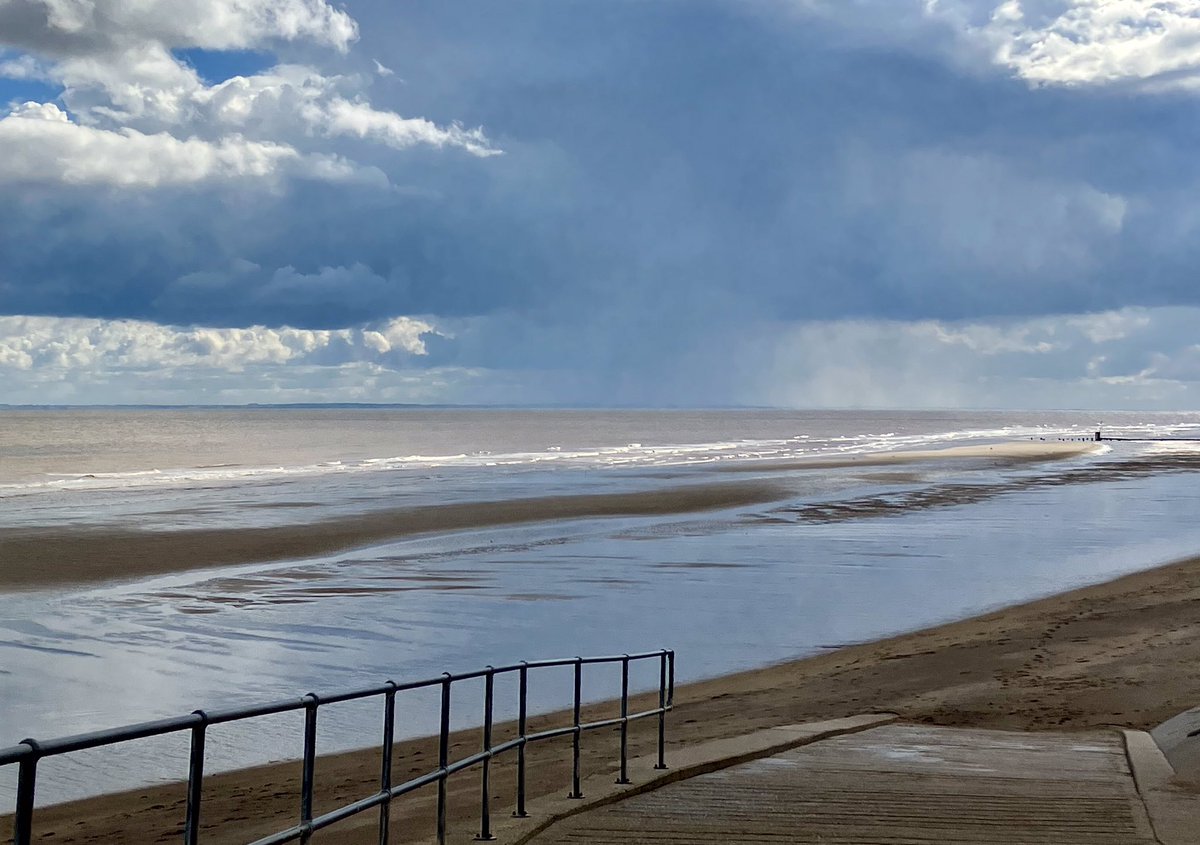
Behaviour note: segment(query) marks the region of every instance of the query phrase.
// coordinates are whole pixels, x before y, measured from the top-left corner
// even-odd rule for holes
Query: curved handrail
[[[657,769],[665,769],[665,714],[673,708],[675,651],[664,649],[633,654],[528,661],[403,683],[389,680],[377,686],[226,709],[195,711],[189,715],[47,740],[28,739],[0,751],[0,766],[19,765],[13,845],[31,845],[38,762],[45,758],[183,731],[191,731],[186,817],[183,829],[184,845],[199,845],[206,732],[209,726],[287,712],[305,711],[301,813],[296,825],[260,839],[249,845],[279,845],[296,841],[307,844],[316,831],[378,806],[380,843],[388,843],[390,802],[426,785],[438,784],[437,833],[439,844],[446,841],[446,782],[453,774],[476,767],[482,768],[479,840],[491,839],[490,764],[496,756],[517,751],[516,817],[526,817],[526,745],[569,735],[573,736],[572,798],[581,798],[580,737],[589,730],[620,726],[620,783],[627,783],[628,723],[645,718],[658,717]],[[378,792],[314,818],[312,811],[315,769],[317,715],[321,706],[376,697],[384,699],[383,761]],[[393,784],[391,764],[394,741],[395,696],[402,692],[440,686],[441,698],[438,767],[400,784]],[[531,670],[574,667],[573,723],[569,726],[528,733],[528,676]],[[481,751],[453,763],[448,759],[451,691],[454,683],[481,678],[485,680],[483,739]],[[584,666],[621,663],[621,716],[586,723],[581,721],[582,678]],[[514,673],[518,675],[518,736],[497,745],[492,744],[495,677]],[[629,666],[633,661],[659,661],[659,707],[629,714]]]

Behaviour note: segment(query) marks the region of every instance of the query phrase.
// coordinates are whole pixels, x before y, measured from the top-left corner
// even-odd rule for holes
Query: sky
[[[0,0],[0,403],[389,402],[646,406],[1200,408],[1200,0],[346,0]]]

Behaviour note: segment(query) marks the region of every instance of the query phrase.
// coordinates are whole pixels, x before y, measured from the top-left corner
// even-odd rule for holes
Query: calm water
[[[944,460],[896,466],[774,471],[771,464],[810,454],[858,454],[1017,439],[1081,436],[1102,424],[1109,433],[1200,434],[1200,414],[647,412],[402,410],[0,411],[0,540],[5,527],[78,523],[136,525],[148,530],[303,521],[392,505],[655,488],[729,478],[720,470],[740,461],[765,460],[760,473],[740,477],[785,484],[779,502],[698,515],[563,521],[424,536],[321,559],[243,566],[80,588],[0,594],[0,745],[238,703],[536,657],[676,648],[681,681],[757,666],[955,618],[1154,565],[1200,550],[1200,487],[1189,471],[1113,475],[1112,467],[1164,448],[1120,443],[1108,454],[1008,468]],[[86,794],[99,765],[108,790],[185,774],[185,742],[172,740],[121,753],[95,752],[45,764],[45,801]],[[210,745],[216,769],[296,756],[300,735],[294,715],[218,731]],[[322,715],[322,751],[370,744],[378,727],[375,709],[349,705]],[[533,693],[540,707],[560,706],[570,695],[567,676],[540,680]],[[434,726],[429,702],[405,703],[405,733],[426,733]],[[456,703],[455,722],[478,723],[476,702],[468,692]],[[937,491],[969,484],[971,503],[948,507]],[[820,518],[814,505],[843,505],[839,519]],[[600,678],[587,692],[609,698],[613,679]],[[12,774],[0,772],[0,795],[11,801]],[[866,508],[871,503],[910,503],[908,508]]]

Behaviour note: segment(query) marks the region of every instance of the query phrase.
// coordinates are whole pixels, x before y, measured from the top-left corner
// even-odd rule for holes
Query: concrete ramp
[[[1200,734],[1192,735],[1200,730],[1200,706],[1180,714],[1154,729],[1150,733],[1179,777],[1183,780],[1200,785]]]
[[[837,845],[854,843],[922,845],[945,844],[1046,845],[1153,845],[1157,840],[1131,774],[1122,737],[1118,732],[1072,733],[1016,733],[895,724],[831,739],[669,785],[559,822],[532,840],[540,845],[555,843],[663,843],[819,843]]]

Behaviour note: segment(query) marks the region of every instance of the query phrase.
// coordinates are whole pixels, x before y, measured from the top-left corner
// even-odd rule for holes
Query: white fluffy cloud
[[[160,110],[152,106],[142,110],[140,117],[154,125],[221,126],[237,131],[265,131],[284,135],[298,126],[308,135],[331,137],[347,136],[379,142],[398,149],[423,145],[435,147],[459,147],[479,156],[495,154],[481,130],[467,130],[457,126],[441,127],[421,118],[406,118],[392,112],[375,109],[352,91],[357,80],[325,76],[306,66],[280,65],[265,73],[246,77],[238,76],[215,85],[195,87]]]
[[[18,316],[0,317],[0,403],[25,404],[157,404],[273,402],[458,402],[466,385],[485,380],[482,373],[469,368],[428,366],[426,342],[432,337],[446,337],[431,322],[404,316],[366,326],[329,331],[257,326],[238,328],[182,327],[139,321]]]
[[[327,75],[311,67],[281,65],[261,73],[208,83],[173,51],[181,49],[266,49],[288,40],[314,42],[344,53],[357,37],[356,21],[324,0],[93,0],[0,0],[0,45],[19,51],[0,62],[0,76],[44,79],[61,85],[63,110],[55,103],[28,103],[0,122],[0,134],[10,161],[0,164],[0,179],[148,187],[199,182],[214,178],[259,177],[286,171],[314,178],[345,178],[353,168],[324,148],[329,139],[352,136],[399,149],[418,146],[455,147],[481,157],[496,153],[481,130],[447,126],[374,108],[364,96],[365,80],[353,76]]]
[[[1166,85],[1195,85],[1200,75],[1200,0],[1006,0],[995,8],[991,20],[980,32],[995,45],[997,60],[1011,67],[1024,78],[1035,83],[1068,84],[1100,84],[1147,80]]]
[[[468,130],[457,126],[443,128],[421,119],[404,118],[392,112],[376,110],[364,101],[349,101],[343,98],[333,98],[305,113],[312,127],[331,136],[348,136],[377,141],[398,149],[420,145],[460,147],[475,155],[488,156],[497,154],[480,129]]]
[[[355,168],[331,156],[302,155],[287,145],[249,140],[237,135],[228,135],[213,143],[193,138],[181,140],[166,133],[148,135],[128,129],[114,131],[74,124],[55,104],[28,102],[0,120],[0,147],[8,153],[0,158],[0,183],[54,181],[75,185],[104,185],[151,188],[163,185],[184,185],[215,179],[247,177],[268,177],[287,172],[318,178],[351,178]]]
[[[1200,0],[791,0],[801,11],[835,20],[864,38],[891,44],[902,43],[923,52],[940,54],[971,65],[985,62],[1002,65],[1034,85],[1092,85],[1127,84],[1157,87],[1195,87],[1200,84],[1200,54],[1195,47],[1200,37]]]
[[[425,338],[438,332],[430,322],[402,316],[370,327],[329,330],[311,330],[257,326],[242,328],[177,327],[132,320],[109,321],[94,319],[25,316],[0,316],[0,367],[44,374],[83,371],[102,379],[139,370],[173,371],[183,367],[238,372],[257,365],[286,366],[309,364],[331,366],[360,362],[381,365],[427,355]]]

